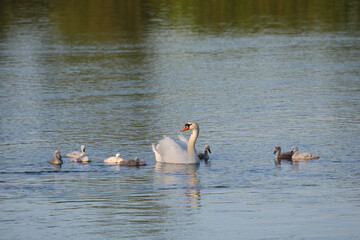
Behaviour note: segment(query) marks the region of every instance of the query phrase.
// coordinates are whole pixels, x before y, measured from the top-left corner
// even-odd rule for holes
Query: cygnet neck
[[[279,159],[281,154],[281,150],[279,148],[278,152],[277,150],[276,159]]]

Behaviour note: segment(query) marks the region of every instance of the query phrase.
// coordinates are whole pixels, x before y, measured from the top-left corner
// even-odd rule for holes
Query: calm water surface
[[[0,2],[0,233],[2,239],[115,239],[123,238],[150,239],[357,239],[360,234],[360,113],[360,5],[358,1],[150,1],[50,1],[5,1]],[[166,135],[175,139],[187,121],[198,121],[201,130],[196,146],[200,152],[205,144],[211,145],[210,163],[197,166],[157,165],[150,145]],[[286,152],[295,144],[300,150],[319,154],[321,159],[307,162],[274,164],[273,147],[280,144]],[[84,143],[92,162],[88,164],[75,164],[66,159],[60,170],[47,163],[57,148],[64,154],[79,149]],[[126,158],[137,156],[149,163],[145,167],[133,168],[105,165],[102,160],[119,152]]]

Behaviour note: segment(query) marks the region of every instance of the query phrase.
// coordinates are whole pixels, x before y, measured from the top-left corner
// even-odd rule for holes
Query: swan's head
[[[281,150],[280,146],[275,146],[274,150],[274,154],[281,151]]]
[[[191,130],[199,129],[199,125],[197,123],[193,122],[190,122],[186,123],[184,128],[183,128],[181,132],[185,131],[190,129]]]
[[[85,145],[82,145],[81,147],[81,151],[84,152],[85,152]]]
[[[295,146],[294,145],[291,149],[291,152],[296,153],[294,152],[298,152],[298,148]]]
[[[114,156],[117,158],[120,158],[120,153],[118,153]]]
[[[209,152],[210,153],[211,153],[210,146],[209,145],[205,145],[205,146],[204,150]]]

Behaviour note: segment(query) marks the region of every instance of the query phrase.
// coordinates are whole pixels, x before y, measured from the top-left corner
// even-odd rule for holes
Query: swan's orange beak
[[[185,126],[182,130],[181,132],[188,130],[189,130],[189,126],[187,125],[185,125]]]

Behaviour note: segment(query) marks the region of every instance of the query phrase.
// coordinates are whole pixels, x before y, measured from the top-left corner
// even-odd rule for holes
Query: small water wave
[[[100,172],[100,170],[81,170],[83,171],[75,170],[42,170],[38,171],[2,171],[1,170],[0,175],[32,175],[51,174],[63,174],[80,173],[89,173]],[[111,172],[113,171],[108,171]],[[103,172],[102,170],[101,172]]]

